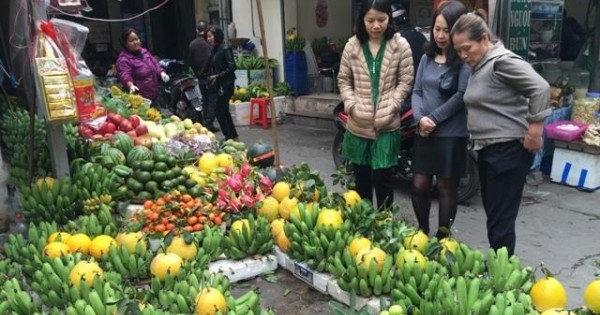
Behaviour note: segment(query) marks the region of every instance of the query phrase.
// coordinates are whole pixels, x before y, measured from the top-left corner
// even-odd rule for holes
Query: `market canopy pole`
[[[596,14],[595,33],[592,47],[592,51],[591,56],[593,60],[595,65],[592,73],[589,87],[589,91],[600,92],[600,61],[599,63],[600,55],[600,17],[600,0],[596,0]]]
[[[273,87],[270,68],[269,67],[269,59],[267,50],[266,39],[263,16],[261,0],[256,0],[258,13],[260,30],[261,38],[261,44],[262,48],[265,67],[265,79],[268,91],[269,97],[268,95],[270,114],[271,112],[271,123],[273,131],[272,134],[273,145],[273,149],[275,157],[275,164],[276,168],[280,168],[280,160],[278,140],[278,134],[276,118],[276,112],[272,97],[273,95]]]

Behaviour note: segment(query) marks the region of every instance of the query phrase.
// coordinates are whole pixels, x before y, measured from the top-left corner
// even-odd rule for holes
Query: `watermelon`
[[[119,149],[123,154],[127,156],[134,146],[134,142],[132,138],[128,134],[124,133],[118,133],[114,135],[112,139],[113,143],[113,147]]]
[[[110,157],[114,165],[121,165],[125,164],[126,160],[124,153],[120,150],[116,148],[109,148],[107,151],[106,155]]]
[[[152,151],[154,156],[167,155],[168,153],[166,147],[162,144],[158,143],[154,143],[152,146]]]
[[[273,166],[275,158],[273,148],[269,144],[265,144],[260,140],[254,144],[248,149],[247,153],[247,157],[251,165],[256,166],[260,168],[267,168],[265,167]]]
[[[152,160],[153,158],[153,154],[151,150],[144,146],[138,145],[139,146],[134,146],[129,152],[127,155],[126,159],[127,165],[131,166],[134,160],[135,161]]]

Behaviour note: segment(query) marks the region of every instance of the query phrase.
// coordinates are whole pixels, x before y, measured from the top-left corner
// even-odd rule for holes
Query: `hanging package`
[[[43,99],[46,119],[51,122],[56,122],[77,121],[77,110],[75,101],[73,85],[66,61],[63,55],[51,37],[55,37],[53,30],[47,27],[42,26],[41,31],[37,33],[35,42],[34,63],[41,87],[41,94]]]

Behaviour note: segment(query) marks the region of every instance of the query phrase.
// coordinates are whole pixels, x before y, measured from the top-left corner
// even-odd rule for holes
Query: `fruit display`
[[[76,218],[81,212],[77,204],[79,189],[73,184],[70,177],[66,177],[61,179],[47,178],[41,178],[29,186],[25,186],[21,187],[21,203],[23,214],[28,222],[39,222],[43,220],[50,222],[55,221],[61,223],[65,223],[69,220]]]
[[[224,252],[227,257],[238,260],[254,255],[259,255],[271,252],[273,245],[273,241],[271,235],[270,223],[264,217],[258,217],[256,220],[253,215],[249,215],[246,219],[241,219],[233,222],[229,231],[228,237],[224,238]]]

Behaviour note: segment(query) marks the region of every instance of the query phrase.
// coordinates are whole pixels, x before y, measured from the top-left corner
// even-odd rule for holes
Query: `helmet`
[[[394,3],[393,5],[392,3],[392,20],[394,24],[398,27],[404,27],[409,26],[408,12],[407,10],[402,4],[398,3],[398,4]]]

